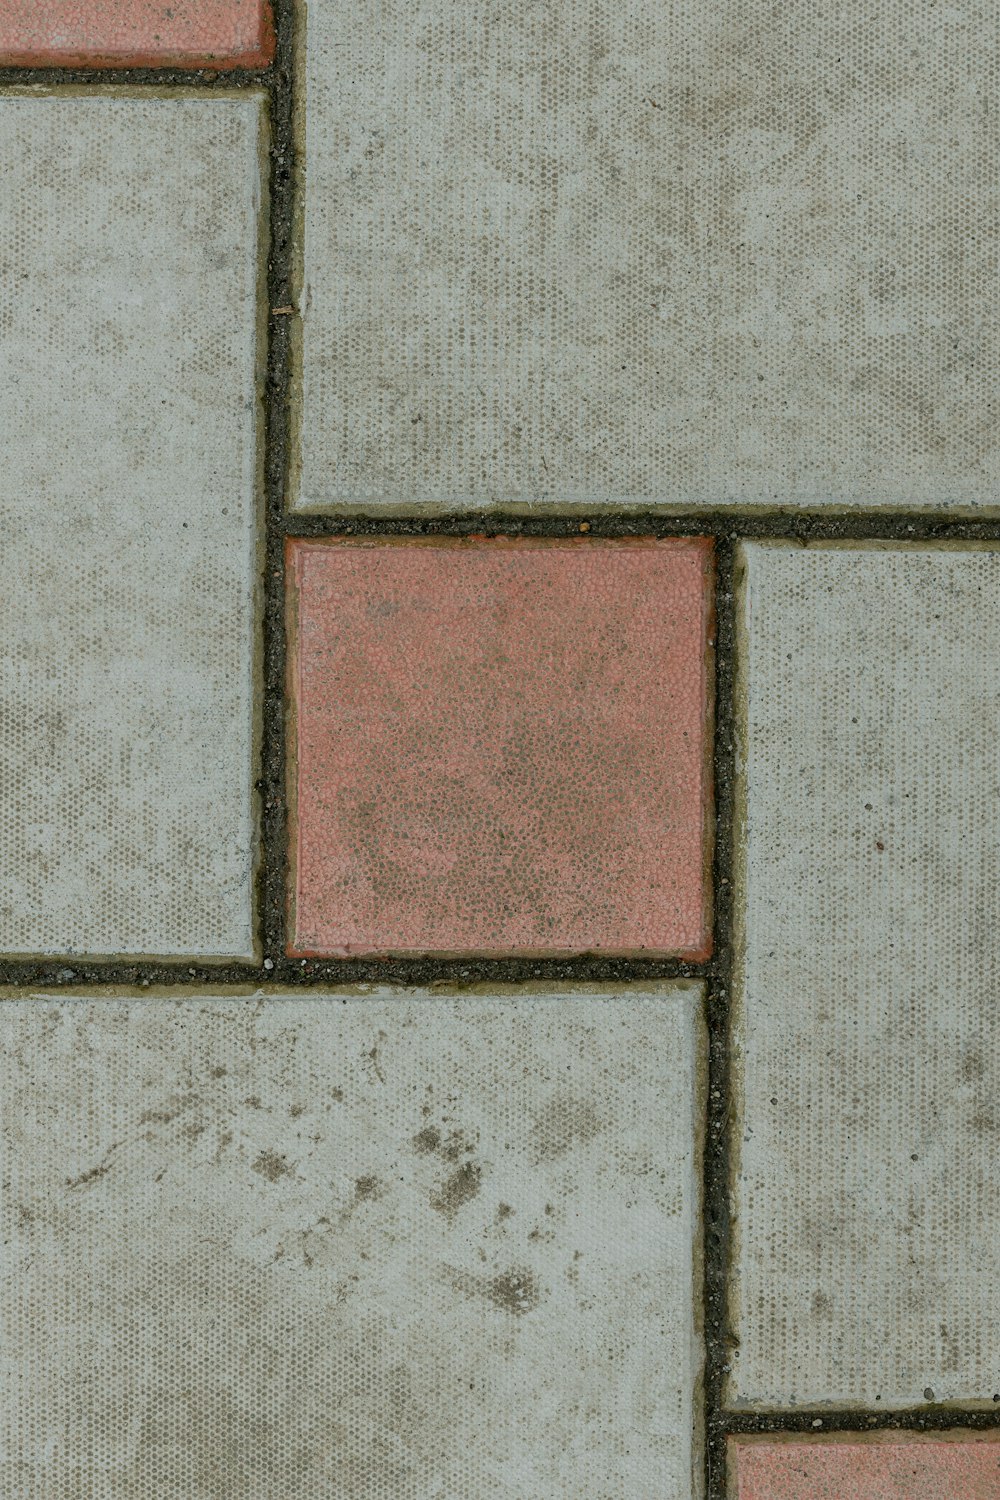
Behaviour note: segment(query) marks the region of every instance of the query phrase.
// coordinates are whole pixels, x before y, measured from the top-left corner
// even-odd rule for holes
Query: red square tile
[[[0,7],[0,64],[44,66],[51,65],[115,67],[135,66],[227,69],[267,65],[274,54],[274,34],[269,0],[146,0],[2,0]]]
[[[1000,1442],[997,1434],[942,1434],[926,1435],[895,1433],[868,1437],[827,1439],[735,1440],[730,1444],[730,1466],[735,1481],[730,1489],[737,1500],[1000,1500]]]
[[[713,558],[711,542],[703,540],[581,540],[344,540],[290,543],[293,850],[292,952],[296,954],[607,954],[706,956],[709,948],[710,676]]]

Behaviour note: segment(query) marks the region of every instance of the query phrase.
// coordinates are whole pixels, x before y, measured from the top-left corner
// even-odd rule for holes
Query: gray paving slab
[[[4,1136],[0,1430],[0,1490],[21,1500],[183,1495],[186,1500],[478,1500],[566,1500],[689,1500],[700,1495],[698,1280],[700,1145],[704,1058],[699,985],[443,995],[382,990],[286,996],[9,997],[0,1004],[0,1107]]]
[[[849,0],[833,9],[793,0],[779,8],[760,0],[516,3],[498,10],[450,1],[312,0],[304,7],[299,125],[304,135],[302,355],[296,507],[419,510],[467,506],[555,507],[741,505],[997,508],[1000,453],[994,404],[1000,369],[1000,280],[996,273],[1000,124],[992,106],[1000,14],[989,0],[942,7]]]
[[[1000,851],[995,832],[1000,773],[1000,552],[990,547],[752,545],[742,548],[741,908],[736,993],[735,1332],[729,1395],[738,1404],[768,1406],[833,1404],[874,1410],[945,1401],[994,1408],[1000,1392],[1000,1110],[1000,949]]]
[[[102,93],[14,91],[0,96],[0,342],[0,530],[3,552],[0,754],[6,791],[0,822],[0,950],[13,953],[252,956],[255,605],[258,489],[258,295],[263,127],[261,95],[135,96],[111,90]]]

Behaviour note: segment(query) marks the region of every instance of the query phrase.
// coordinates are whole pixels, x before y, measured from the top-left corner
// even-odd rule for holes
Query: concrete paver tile
[[[272,14],[268,0],[148,0],[4,0],[0,12],[0,65],[125,67],[131,66],[227,69],[265,66],[273,57],[274,37]]]
[[[383,0],[309,0],[304,19],[304,246],[299,508],[390,507],[404,511],[471,506],[859,505],[997,509],[1000,457],[994,401],[1000,378],[1000,289],[992,234],[1000,160],[1000,117],[991,107],[1000,13],[993,0],[969,0],[961,8],[849,0],[830,9],[805,0],[567,1],[543,8],[524,0],[494,10],[455,0],[429,0],[419,8]]]
[[[31,954],[252,956],[255,603],[258,487],[257,302],[262,120],[260,96],[132,97],[113,92],[98,96],[13,94],[0,97],[0,265],[7,267],[0,320],[5,355],[0,370],[0,516],[6,585],[0,597],[0,742],[6,791],[0,822],[0,952]]]
[[[180,1494],[191,1500],[425,1500],[431,1494],[477,1500],[566,1500],[566,1496],[699,1500],[697,1254],[704,1049],[699,985],[524,993],[331,992],[303,997],[183,995],[111,998],[4,998],[0,1007],[0,1086],[7,1223],[0,1252],[6,1377],[0,1390],[0,1489],[17,1500]]]
[[[991,1406],[999,1393],[1000,1301],[1000,1014],[994,1000],[1000,973],[1000,846],[994,833],[1000,772],[1000,552],[990,547],[751,545],[742,548],[742,898],[736,986],[736,1331],[730,1395],[742,1404],[898,1407],[936,1401]]]
[[[897,1432],[867,1436],[843,1435],[818,1442],[808,1438],[762,1439],[737,1439],[730,1442],[733,1500],[996,1500],[1000,1493],[1000,1434],[939,1433],[923,1435]]]
[[[370,540],[292,543],[289,569],[292,622],[290,693],[297,718],[291,760],[295,776],[293,953],[675,953],[703,957],[709,948],[710,654],[713,561],[711,544],[699,539],[639,542],[442,540],[431,543]]]

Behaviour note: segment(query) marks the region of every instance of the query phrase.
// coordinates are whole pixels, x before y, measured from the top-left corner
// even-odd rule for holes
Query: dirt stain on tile
[[[95,1167],[73,1179],[66,1179],[66,1186],[71,1189],[91,1185],[109,1172],[112,1164],[106,1162]]]
[[[527,1268],[514,1268],[492,1277],[475,1275],[447,1265],[445,1269],[449,1281],[455,1290],[467,1296],[482,1298],[508,1314],[522,1316],[536,1310],[542,1299],[542,1289],[534,1273]]]
[[[595,1138],[602,1129],[601,1121],[594,1107],[589,1101],[566,1095],[556,1095],[536,1115],[533,1130],[533,1138],[540,1158],[544,1160],[560,1156],[576,1144],[584,1144]]]
[[[442,1139],[441,1132],[436,1126],[426,1126],[412,1138],[413,1149],[422,1154],[430,1154],[435,1152],[439,1149]]]
[[[985,1062],[982,1052],[975,1048],[969,1048],[963,1058],[961,1068],[961,1077],[964,1082],[977,1082],[985,1076]]]
[[[293,1168],[286,1158],[271,1150],[263,1150],[253,1164],[253,1170],[272,1183],[276,1183],[281,1177],[293,1174]]]
[[[139,1124],[153,1123],[166,1124],[170,1123],[197,1101],[197,1095],[191,1094],[173,1096],[158,1106],[147,1109],[139,1117]]]
[[[438,1212],[443,1214],[451,1221],[462,1207],[476,1197],[480,1193],[482,1170],[475,1162],[465,1162],[444,1180],[431,1196],[430,1201],[432,1207]]]

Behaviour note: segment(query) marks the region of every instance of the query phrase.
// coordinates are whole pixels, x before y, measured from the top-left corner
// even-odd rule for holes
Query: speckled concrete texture
[[[4,1135],[0,1488],[16,1500],[309,1500],[566,1500],[699,1500],[696,1390],[701,1360],[694,1309],[703,1053],[699,986],[447,996],[385,991],[282,997],[5,998],[0,1009],[0,1098]]]
[[[296,721],[290,757],[295,776],[293,953],[597,953],[705,955],[710,941],[708,881],[710,794],[710,654],[713,554],[705,540],[603,542],[442,540],[430,543],[374,540],[292,543],[289,554],[292,622],[290,690]]]
[[[112,92],[99,96],[23,94],[0,97],[0,267],[0,331],[4,354],[0,371],[0,508],[5,586],[0,597],[0,754],[6,791],[0,816],[0,950],[13,953],[253,956],[252,883],[256,834],[252,815],[257,475],[257,297],[262,119],[259,97],[128,97]]]
[[[85,67],[164,66],[222,69],[263,66],[272,59],[274,48],[273,20],[267,0],[152,0],[4,0],[0,10],[0,64]]]
[[[520,3],[497,11],[448,0],[410,4],[310,0],[304,25],[304,245],[300,469],[292,494],[296,506],[419,509],[465,506],[766,504],[997,507],[1000,454],[994,405],[1000,373],[1000,280],[996,272],[1000,127],[992,104],[1000,15],[992,0],[945,6],[849,1],[831,10],[798,0],[777,8],[767,0]]]
[[[1000,1110],[1000,1015],[994,999],[999,979],[1000,851],[994,831],[1000,776],[1000,552],[992,548],[889,545],[813,547],[777,544],[742,548],[741,902],[736,983],[735,1324],[731,1395],[741,1403],[890,1407],[953,1401],[992,1407],[1000,1391]]]
[[[923,1436],[908,1432],[859,1437],[845,1434],[831,1440],[791,1439],[778,1440],[742,1439],[730,1443],[730,1463],[735,1472],[731,1492],[733,1500],[997,1500],[1000,1491],[1000,1433],[939,1433]]]

